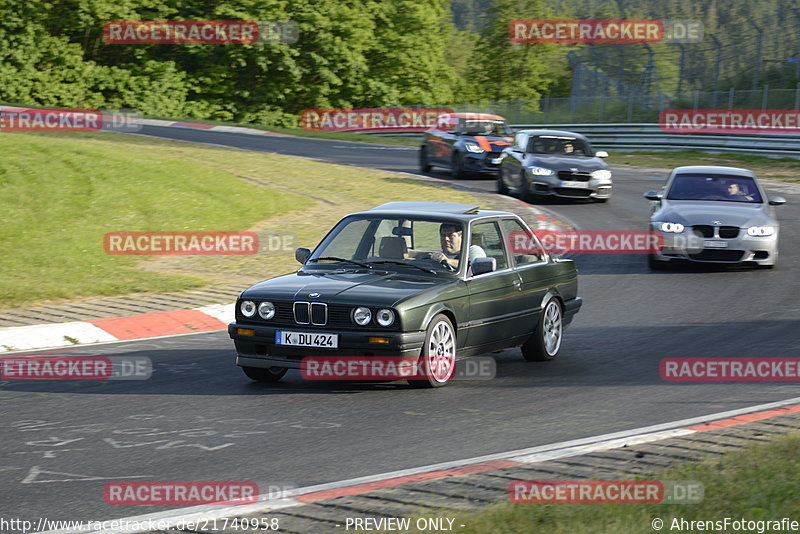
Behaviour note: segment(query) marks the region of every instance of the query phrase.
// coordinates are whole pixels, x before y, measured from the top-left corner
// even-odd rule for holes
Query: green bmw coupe
[[[518,346],[527,361],[552,360],[561,349],[563,330],[582,306],[577,293],[577,269],[572,261],[548,256],[524,221],[510,212],[487,210],[468,204],[424,202],[394,202],[344,217],[313,250],[298,248],[295,256],[302,266],[297,272],[264,281],[243,291],[236,302],[236,320],[227,327],[237,351],[236,362],[252,380],[267,382],[279,381],[289,369],[301,369],[305,359],[322,357],[401,358],[413,361],[425,371],[408,380],[413,386],[442,387],[453,377],[457,359]],[[513,246],[522,235],[534,246]]]

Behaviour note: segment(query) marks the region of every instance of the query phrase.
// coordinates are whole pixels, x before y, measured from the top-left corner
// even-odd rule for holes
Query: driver
[[[463,233],[460,225],[452,223],[442,223],[439,230],[442,252],[434,252],[430,253],[430,258],[439,263],[446,263],[455,270],[458,270],[461,257],[462,235]],[[476,258],[486,257],[485,251],[479,246],[475,245],[471,245],[469,249],[468,260],[470,262]]]
[[[728,185],[726,189],[727,197],[736,200],[745,200],[752,201],[753,197],[747,194],[743,191],[738,183],[733,182]]]
[[[493,134],[494,132],[494,125],[490,122],[486,122],[484,125],[484,133],[487,134]]]

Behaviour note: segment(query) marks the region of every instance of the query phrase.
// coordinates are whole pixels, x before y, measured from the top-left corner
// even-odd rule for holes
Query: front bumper
[[[397,332],[388,332],[384,330],[341,330],[298,327],[297,328],[239,324],[232,323],[228,325],[228,334],[234,341],[237,353],[236,365],[252,367],[279,367],[299,369],[302,358],[310,356],[364,356],[387,357],[418,357],[424,344],[425,331]],[[276,331],[294,331],[315,332],[339,335],[338,349],[287,346],[275,344]],[[390,342],[378,344],[369,342],[370,337],[388,338]],[[255,335],[243,335],[238,333],[238,329],[253,330]]]
[[[464,153],[463,162],[463,170],[470,172],[497,172],[499,169],[502,153],[496,152],[472,153]]]
[[[678,234],[660,232],[654,224],[652,230],[659,231],[664,238],[662,251],[653,254],[653,260],[660,261],[680,260],[699,263],[709,263],[732,264],[752,263],[760,265],[773,265],[777,262],[778,252],[778,235],[763,237],[754,237],[746,235],[745,230],[741,230],[739,237],[727,239],[717,238],[704,238],[694,235],[689,231]],[[720,246],[709,246],[716,243]]]
[[[529,176],[529,190],[532,194],[544,196],[553,196],[561,198],[573,198],[578,199],[582,198],[599,199],[609,198],[612,193],[612,182],[610,179],[606,180],[601,180],[593,178],[585,182],[581,182],[581,186],[577,187],[560,179],[556,176]]]

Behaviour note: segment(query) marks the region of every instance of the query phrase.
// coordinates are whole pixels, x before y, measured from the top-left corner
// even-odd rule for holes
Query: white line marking
[[[307,504],[291,497],[327,490],[344,488],[355,485],[392,479],[411,475],[504,459],[526,463],[535,463],[556,458],[580,455],[587,452],[613,449],[628,445],[651,442],[672,437],[688,435],[697,432],[684,427],[800,403],[800,397],[790,399],[634,429],[540,446],[436,464],[289,490],[283,499],[270,498],[266,495],[260,495],[258,504],[231,507],[209,506],[196,506],[164,512],[123,518],[117,520],[133,522],[162,521],[170,525],[229,517],[262,511],[277,510]],[[90,531],[97,534],[142,533],[151,529]],[[76,534],[87,531],[60,530],[42,534]]]

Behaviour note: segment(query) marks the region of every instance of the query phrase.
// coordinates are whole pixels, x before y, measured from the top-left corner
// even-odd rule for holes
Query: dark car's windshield
[[[459,119],[457,129],[457,133],[467,135],[505,136],[509,136],[513,134],[505,121],[501,120],[477,119]]]
[[[560,156],[589,157],[593,156],[592,150],[586,142],[580,139],[571,137],[555,136],[535,136],[529,139],[528,146],[526,152],[536,154]]]
[[[372,216],[366,217],[350,217],[340,222],[313,253],[308,262],[319,264],[335,263],[343,267],[352,267],[357,262],[385,270],[404,269],[403,265],[422,268],[414,271],[455,272],[459,268],[462,246],[463,226],[457,223],[434,219],[418,219]]]
[[[736,176],[716,174],[679,174],[674,179],[667,195],[668,200],[703,200],[754,203],[763,203],[762,198],[753,178],[744,176]]]

